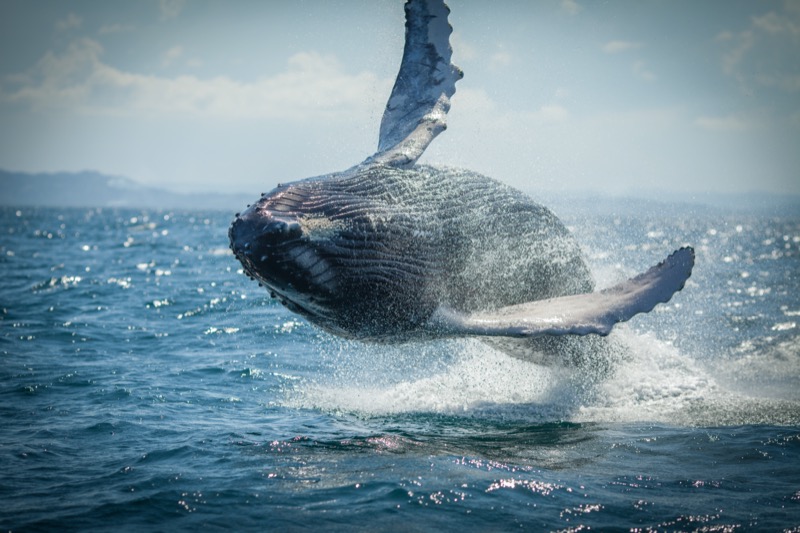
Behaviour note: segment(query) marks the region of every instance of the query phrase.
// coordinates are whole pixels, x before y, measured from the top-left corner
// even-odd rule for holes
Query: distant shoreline
[[[29,173],[0,170],[0,205],[9,206],[112,208],[201,209],[239,210],[255,199],[258,195],[205,193],[184,194],[142,185],[130,178],[106,175],[95,171],[44,173]]]
[[[95,171],[43,173],[14,172],[0,169],[0,206],[17,207],[137,208],[168,209],[198,209],[238,211],[258,198],[258,193],[178,193],[155,187],[146,186],[126,177],[108,175]],[[633,191],[628,195],[606,194],[596,191],[577,192],[579,191],[522,190],[534,199],[558,212],[577,213],[606,213],[610,215],[640,212],[644,204],[658,211],[679,209],[683,211],[694,206],[700,212],[704,210],[731,209],[748,213],[767,213],[777,215],[800,215],[800,196],[760,192],[740,193],[684,193],[660,191]]]

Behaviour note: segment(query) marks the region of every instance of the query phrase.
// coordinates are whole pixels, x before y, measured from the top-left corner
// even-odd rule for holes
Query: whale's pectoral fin
[[[657,304],[669,301],[673,294],[681,290],[691,273],[694,262],[694,250],[688,247],[677,250],[662,262],[636,277],[609,288],[596,292],[536,301],[502,308],[492,312],[464,315],[445,308],[439,308],[429,320],[428,326],[438,332],[458,336],[467,335],[521,337],[534,337],[548,335],[582,335],[591,334],[608,335],[616,323],[626,321],[637,314],[651,311]]]
[[[447,19],[449,11],[443,0],[409,0],[406,5],[406,28],[404,54],[398,74],[381,122],[378,152],[363,162],[367,164],[382,164],[399,167],[409,167],[413,165],[436,136],[446,128],[446,115],[450,107],[450,98],[455,92],[455,84],[463,75],[462,71],[450,62],[452,52],[449,42],[449,37],[452,31]]]

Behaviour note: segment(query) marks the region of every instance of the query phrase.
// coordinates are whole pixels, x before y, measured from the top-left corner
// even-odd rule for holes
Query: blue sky
[[[402,55],[404,14],[401,1],[307,0],[288,2],[185,0],[145,0],[136,2],[3,0],[0,13],[0,168],[37,172],[92,169],[183,192],[260,192],[282,182],[344,169],[372,154],[376,146],[379,122]],[[596,1],[570,0],[489,2],[450,0],[454,61],[466,72],[453,99],[448,131],[435,140],[421,161],[471,168],[526,190],[596,190],[616,194],[707,193],[759,191],[800,194],[800,1]]]

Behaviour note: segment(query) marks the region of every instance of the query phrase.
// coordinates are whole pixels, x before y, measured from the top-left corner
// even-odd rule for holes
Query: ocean
[[[668,303],[617,328],[613,335],[630,348],[605,369],[543,367],[508,357],[473,339],[386,346],[358,344],[326,335],[282,307],[246,277],[228,249],[227,232],[233,213],[115,209],[2,208],[0,225],[0,529],[14,531],[336,530],[356,531],[659,530],[663,531],[800,530],[800,210],[773,212],[686,204],[660,209],[634,203],[622,213],[558,211],[582,245],[600,288],[654,265],[682,244],[696,247],[697,265],[685,289]]]

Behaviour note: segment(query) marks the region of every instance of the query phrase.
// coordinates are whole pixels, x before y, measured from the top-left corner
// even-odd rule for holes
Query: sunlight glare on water
[[[265,290],[246,279],[226,247],[229,213],[176,211],[5,209],[0,228],[0,416],[0,528],[6,530],[107,529],[110,522],[125,530],[210,528],[227,529],[458,529],[468,531],[535,529],[783,530],[800,524],[800,375],[798,275],[800,271],[800,221],[797,217],[704,211],[688,205],[667,216],[645,209],[624,215],[583,215],[567,220],[585,251],[600,288],[643,270],[687,242],[697,246],[697,264],[690,282],[673,300],[615,330],[612,336],[625,347],[608,367],[593,368],[544,367],[508,357],[473,338],[385,347],[347,342],[322,333],[269,298]]]

